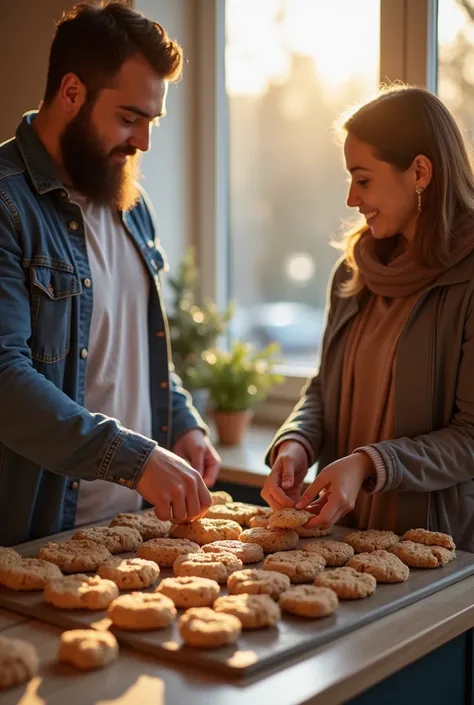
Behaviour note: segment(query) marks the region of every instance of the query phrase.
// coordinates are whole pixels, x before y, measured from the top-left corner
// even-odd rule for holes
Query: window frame
[[[197,225],[195,235],[201,277],[200,296],[212,298],[221,310],[226,306],[230,295],[230,268],[229,253],[230,223],[228,147],[228,110],[225,86],[225,0],[207,0],[197,6],[196,41],[197,82],[196,93],[198,182],[196,196]],[[380,17],[380,83],[399,81],[437,90],[437,30],[438,0],[381,0]],[[261,423],[281,423],[292,410],[308,377],[308,370],[282,365],[281,372],[285,378],[284,383],[274,388],[265,402],[261,403],[257,409],[256,420]]]

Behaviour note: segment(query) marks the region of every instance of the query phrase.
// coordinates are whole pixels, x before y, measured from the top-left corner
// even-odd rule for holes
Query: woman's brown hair
[[[343,131],[374,148],[376,157],[401,171],[407,170],[417,155],[425,155],[432,162],[432,179],[422,196],[422,209],[418,219],[414,243],[414,255],[421,265],[436,268],[448,264],[450,239],[455,238],[458,230],[466,221],[474,222],[474,176],[465,141],[452,115],[446,107],[435,95],[424,89],[410,86],[398,85],[381,90],[378,96],[355,111],[343,124]],[[344,247],[346,261],[352,271],[352,275],[341,292],[343,296],[350,296],[359,292],[363,286],[354,257],[354,249],[362,234],[368,230],[367,224],[363,224],[346,233]]]

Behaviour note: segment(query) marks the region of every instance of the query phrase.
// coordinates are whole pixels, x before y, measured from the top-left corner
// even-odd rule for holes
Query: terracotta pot
[[[249,425],[253,417],[254,413],[254,409],[249,409],[242,411],[229,412],[219,411],[215,411],[211,414],[214,418],[220,445],[237,445],[242,442]]]

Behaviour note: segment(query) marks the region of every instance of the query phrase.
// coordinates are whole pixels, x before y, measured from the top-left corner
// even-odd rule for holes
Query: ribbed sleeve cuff
[[[387,480],[387,472],[384,460],[380,453],[373,446],[365,446],[357,448],[353,451],[354,453],[363,452],[367,454],[372,461],[376,474],[374,477],[370,477],[365,480],[362,486],[363,491],[369,494],[382,491],[386,484]]]

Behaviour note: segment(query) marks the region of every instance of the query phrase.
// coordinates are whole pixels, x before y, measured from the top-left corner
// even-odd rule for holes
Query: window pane
[[[226,80],[230,123],[230,252],[231,296],[239,306],[232,333],[261,346],[274,339],[281,344],[286,363],[314,368],[321,338],[327,284],[331,269],[340,253],[329,244],[341,236],[342,222],[353,215],[345,205],[347,182],[340,142],[334,132],[334,120],[348,107],[368,98],[377,91],[379,74],[380,0],[333,0],[329,3],[311,0],[226,0]]]
[[[473,129],[474,123],[474,0],[439,0],[438,5],[438,92],[439,96],[453,114],[468,140],[472,144],[474,136]]]

